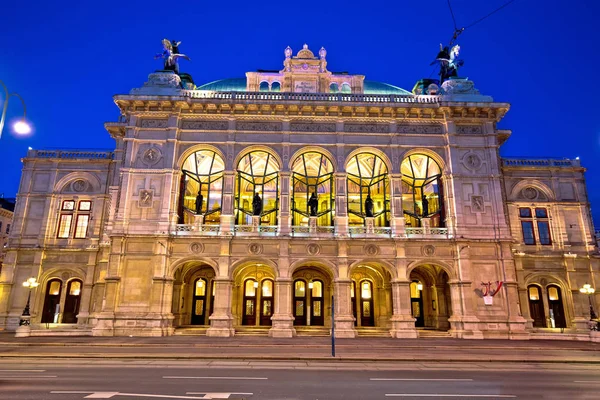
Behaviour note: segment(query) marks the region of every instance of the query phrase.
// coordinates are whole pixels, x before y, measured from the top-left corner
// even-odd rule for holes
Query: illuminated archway
[[[311,205],[313,205],[313,210],[319,226],[329,226],[333,225],[333,210],[334,206],[333,187],[333,175],[334,171],[333,164],[329,158],[318,152],[305,152],[297,157],[292,164],[292,197],[291,208],[293,220],[292,224],[296,226],[303,225],[308,225],[308,220],[311,215]]]
[[[236,194],[236,224],[241,225],[250,225],[252,222],[252,217],[255,213],[253,202],[257,195],[261,205],[261,209],[257,214],[261,220],[261,224],[272,225],[277,225],[277,212],[279,205],[279,194],[278,175],[280,167],[278,162],[275,157],[266,151],[257,150],[245,154],[239,161],[237,167]]]
[[[388,169],[382,158],[375,154],[365,152],[356,154],[350,158],[346,165],[347,179],[347,199],[349,219],[348,222],[349,226],[364,225],[366,217],[375,217],[375,226],[389,226],[389,184]]]
[[[421,226],[421,220],[424,218],[430,218],[432,227],[443,227],[445,221],[441,171],[439,164],[432,158],[423,154],[411,154],[403,160],[401,165],[402,181],[402,197],[403,211],[407,226],[416,227]]]

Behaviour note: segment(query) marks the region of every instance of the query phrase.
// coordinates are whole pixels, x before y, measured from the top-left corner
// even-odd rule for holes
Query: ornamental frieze
[[[142,119],[141,122],[140,126],[143,128],[167,128],[168,124],[168,120],[166,119]]]
[[[345,124],[343,129],[347,132],[356,132],[377,133],[389,133],[390,130],[389,125],[385,124]]]
[[[443,134],[443,129],[442,125],[437,124],[433,125],[397,125],[397,133],[418,134]]]
[[[482,126],[480,125],[458,125],[456,128],[456,132],[460,134],[482,134]]]
[[[293,123],[293,121],[290,125],[290,131],[314,132],[336,132],[336,124],[334,123]]]
[[[282,131],[282,122],[263,122],[241,121],[236,122],[236,130],[249,131]]]
[[[189,120],[187,121],[185,120],[181,122],[181,129],[196,130],[227,130],[229,126],[228,121],[199,121]]]

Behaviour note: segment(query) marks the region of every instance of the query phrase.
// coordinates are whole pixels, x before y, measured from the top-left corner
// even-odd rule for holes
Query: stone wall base
[[[174,332],[172,315],[149,314],[142,316],[133,316],[128,313],[127,316],[108,313],[103,313],[96,316],[97,323],[92,329],[92,336],[125,336],[146,337],[171,336]]]
[[[391,337],[396,338],[418,338],[418,334],[417,330],[415,326],[415,318],[410,315],[393,315],[390,320],[391,326],[390,333]]]
[[[335,318],[335,327],[334,334],[335,338],[353,338],[357,337],[357,333],[356,329],[354,325],[354,316],[340,316]]]
[[[230,315],[214,315],[214,314],[209,317],[210,322],[210,326],[206,332],[206,336],[211,337],[232,337],[235,335],[235,331],[233,327],[233,317]]]
[[[296,331],[293,325],[294,320],[293,316],[289,315],[289,316],[276,315],[271,318],[272,326],[269,331],[269,337],[282,338],[290,338],[296,336]]]

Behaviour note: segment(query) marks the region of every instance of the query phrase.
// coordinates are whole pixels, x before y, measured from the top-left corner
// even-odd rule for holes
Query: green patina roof
[[[229,79],[217,80],[197,87],[198,90],[206,90],[224,92],[241,92],[246,91],[246,78],[231,78]],[[374,81],[366,80],[364,82],[364,94],[380,94],[403,95],[410,95],[411,93],[401,88],[386,83]]]

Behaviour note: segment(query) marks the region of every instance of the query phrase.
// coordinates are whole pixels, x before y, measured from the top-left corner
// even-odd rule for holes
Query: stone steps
[[[358,337],[391,337],[390,333],[388,328],[372,327],[356,327]]]
[[[447,331],[443,331],[424,329],[419,329],[417,330],[418,334],[418,338],[452,338],[451,334]]]
[[[331,335],[330,328],[319,326],[295,326],[297,336],[308,337],[327,337]]]

